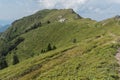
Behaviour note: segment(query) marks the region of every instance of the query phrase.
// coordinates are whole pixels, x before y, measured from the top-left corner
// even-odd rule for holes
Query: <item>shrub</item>
[[[52,22],[48,21],[47,20],[47,24],[50,24]]]
[[[73,39],[73,43],[76,43],[78,41],[75,39]]]
[[[53,47],[53,50],[57,49],[56,48],[55,44]]]
[[[44,53],[47,52],[43,49],[42,48],[41,53]]]
[[[47,51],[55,50],[56,48],[55,44],[52,48],[52,45],[49,43],[47,47],[47,49],[43,49],[42,48],[41,53],[49,52]]]

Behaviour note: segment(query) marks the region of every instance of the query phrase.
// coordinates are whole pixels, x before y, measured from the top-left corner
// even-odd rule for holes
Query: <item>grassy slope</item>
[[[21,44],[16,47],[19,49],[15,50],[14,50],[10,53],[16,53],[18,54],[20,59],[23,60],[30,57],[34,55],[36,55],[40,54],[40,53],[42,49],[46,49],[47,46],[50,42],[52,45],[56,45],[57,48],[63,47],[63,48],[68,46],[72,44],[73,44],[73,39],[77,39],[77,42],[81,42],[82,40],[95,36],[97,36],[102,33],[96,32],[95,32],[97,28],[86,25],[83,25],[87,23],[85,22],[89,22],[91,24],[95,22],[93,21],[89,21],[91,22],[84,20],[77,20],[75,21],[63,23],[59,23],[59,22],[52,23],[48,25],[44,26],[32,31],[27,33],[21,36],[25,38],[25,41],[21,43]],[[13,54],[9,54],[8,57],[9,58],[11,59],[10,55],[11,55]],[[98,33],[99,34],[96,34],[94,33]],[[89,33],[89,37],[88,35]],[[8,61],[10,61],[9,59]],[[93,31],[94,29],[94,32]]]
[[[5,69],[0,71],[0,79],[6,80],[10,79],[15,80],[13,79],[28,80],[33,79],[33,80],[37,79],[38,80],[64,80],[62,79],[69,80],[77,79],[86,80],[119,80],[117,70],[118,70],[118,66],[114,56],[117,50],[119,36],[120,34],[118,25],[108,25],[100,26],[104,23],[101,22],[96,24],[96,22],[88,19],[80,19],[74,20],[73,18],[63,23],[55,22],[47,25],[43,25],[43,27],[40,27],[25,34],[24,34],[20,36],[25,38],[25,41],[21,43],[21,44],[17,46],[18,50],[13,50],[7,57],[9,64],[11,63],[11,56],[13,53],[17,53],[19,57],[22,62],[20,64],[13,66],[11,66]],[[45,49],[48,44],[49,43],[53,43],[52,44],[57,46],[57,49],[43,54],[40,54],[41,49]],[[78,42],[73,44],[72,40],[76,38]],[[28,57],[31,57],[31,54],[35,54],[34,55],[33,59]],[[51,18],[49,18],[50,14],[49,16],[44,19],[46,20]],[[27,58],[29,58],[29,59],[25,60]]]
[[[72,12],[74,11],[70,10],[65,10],[55,11],[57,10],[53,11],[46,16],[43,20],[47,21],[47,20],[51,19],[51,23],[49,24],[43,24],[42,27],[40,27],[36,29],[22,35],[20,36],[24,38],[25,38],[25,42],[24,40],[20,45],[17,46],[17,50],[14,50],[9,53],[11,54],[8,54],[7,59],[8,59],[8,63],[11,64],[12,61],[11,60],[13,53],[17,53],[21,61],[28,58],[32,57],[32,56],[40,54],[40,53],[42,49],[46,49],[47,46],[50,42],[53,46],[54,45],[58,48],[63,47],[63,48],[72,44],[73,40],[73,39],[77,39],[77,42],[79,42],[84,39],[89,37],[93,36],[92,34],[88,36],[85,36],[91,32],[91,28],[90,31],[87,31],[87,28],[89,28],[96,22],[94,21],[85,19],[77,18],[79,19],[74,18],[79,15],[76,14]],[[57,17],[61,15],[63,15],[67,20],[66,22],[62,23],[58,22],[57,18],[59,18]],[[83,32],[87,34],[85,34],[83,36]],[[95,29],[94,26],[93,29]],[[57,20],[54,20],[55,19]]]
[[[1,79],[7,80],[10,79],[31,80],[29,79],[46,80],[46,79],[51,80],[58,79],[58,80],[62,79],[66,80],[71,79],[71,80],[76,79],[91,80],[95,79],[96,80],[108,80],[106,79],[114,80],[118,80],[117,68],[118,66],[114,57],[116,50],[117,45],[116,45],[110,42],[113,40],[110,38],[102,37],[104,38],[99,38],[95,39],[94,37],[94,41],[90,41],[93,39],[86,40],[78,44],[78,43],[65,48],[60,48],[54,51],[49,52],[44,54],[40,54],[40,55],[22,62],[19,64],[15,66],[10,66],[10,67],[5,69],[0,72]],[[108,42],[109,39],[109,44]]]

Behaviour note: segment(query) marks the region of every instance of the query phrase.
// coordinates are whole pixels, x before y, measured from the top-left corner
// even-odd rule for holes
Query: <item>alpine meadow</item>
[[[13,22],[10,26],[6,31],[0,33],[0,80],[120,80],[120,64],[120,48],[120,16],[116,16],[105,20],[100,21],[96,21],[89,18],[85,18],[76,13],[73,9],[45,9],[39,11],[32,15],[24,17]]]

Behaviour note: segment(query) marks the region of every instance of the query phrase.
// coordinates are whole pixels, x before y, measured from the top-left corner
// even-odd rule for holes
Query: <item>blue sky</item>
[[[120,15],[120,0],[0,0],[0,24],[3,25],[8,24],[15,20],[23,17],[34,13],[39,10],[44,9],[54,9],[52,8],[63,9],[72,8],[79,14],[84,17],[88,17],[99,21],[100,20],[101,20],[112,17],[116,15]]]

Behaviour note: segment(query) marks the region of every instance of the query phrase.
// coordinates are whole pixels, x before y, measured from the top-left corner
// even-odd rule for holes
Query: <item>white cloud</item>
[[[120,0],[106,0],[112,3],[120,3]]]
[[[38,0],[39,4],[42,9],[47,8],[47,9],[58,8],[67,8],[65,9],[70,8],[72,8],[76,10],[79,8],[81,7],[79,6],[81,6],[85,3],[86,3],[87,0]]]

